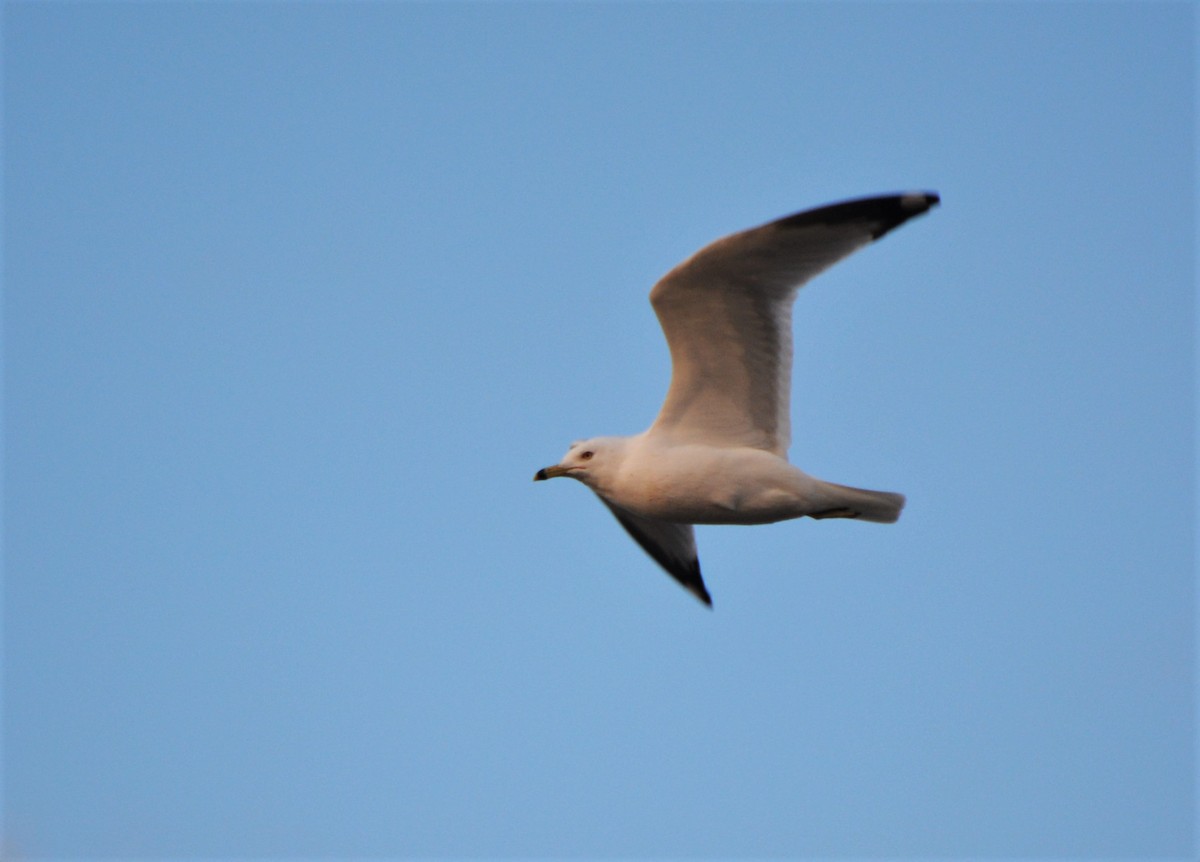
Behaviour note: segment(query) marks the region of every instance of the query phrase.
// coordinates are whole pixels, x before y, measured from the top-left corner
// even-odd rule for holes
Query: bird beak
[[[552,478],[563,476],[568,474],[570,468],[555,465],[538,470],[534,477],[534,481],[540,481]]]

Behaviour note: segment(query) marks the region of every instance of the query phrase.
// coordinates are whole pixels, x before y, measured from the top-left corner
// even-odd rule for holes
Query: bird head
[[[538,470],[534,477],[534,481],[539,481],[564,476],[579,480],[585,484],[594,487],[599,481],[613,466],[615,452],[619,449],[612,438],[593,438],[572,443],[567,452],[557,464]]]

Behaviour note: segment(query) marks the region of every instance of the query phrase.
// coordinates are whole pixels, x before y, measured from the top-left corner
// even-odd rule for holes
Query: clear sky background
[[[1189,4],[554,4],[6,3],[4,7],[4,846],[12,858],[332,856],[1185,857],[1195,850],[1195,8]],[[654,418],[669,378],[669,357],[646,296],[656,278],[711,239],[812,205],[904,188],[939,190],[944,204],[814,281],[797,300],[793,461],[823,479],[907,493],[909,505],[897,526],[831,521],[698,529],[711,613],[660,572],[582,485],[530,480],[580,436],[641,431]]]

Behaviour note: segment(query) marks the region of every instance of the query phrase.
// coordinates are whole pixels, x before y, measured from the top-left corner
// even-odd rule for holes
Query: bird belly
[[[637,459],[623,471],[622,480],[613,488],[612,501],[641,516],[678,523],[705,524],[762,524],[800,517],[814,511],[809,477],[779,457],[761,450],[745,449],[696,451],[705,447],[681,447],[684,451],[665,453],[662,457]]]
[[[698,524],[740,524],[747,525],[771,523],[803,516],[810,510],[803,497],[788,489],[776,487],[755,487],[730,489],[726,487],[713,489],[703,506],[697,507],[690,522]]]

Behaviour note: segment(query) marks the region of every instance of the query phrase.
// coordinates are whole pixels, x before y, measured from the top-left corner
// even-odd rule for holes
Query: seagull
[[[592,489],[633,539],[675,580],[711,609],[712,600],[701,575],[693,524],[757,525],[804,517],[857,519],[877,523],[895,523],[906,501],[902,494],[849,487],[817,479],[789,463],[792,344],[791,312],[798,289],[814,276],[940,202],[935,192],[911,192],[850,200],[807,210],[714,241],[674,268],[655,284],[649,297],[666,337],[672,362],[672,376],[664,404],[653,424],[639,435],[599,437],[573,442],[559,463],[536,471],[534,481],[567,476]]]

